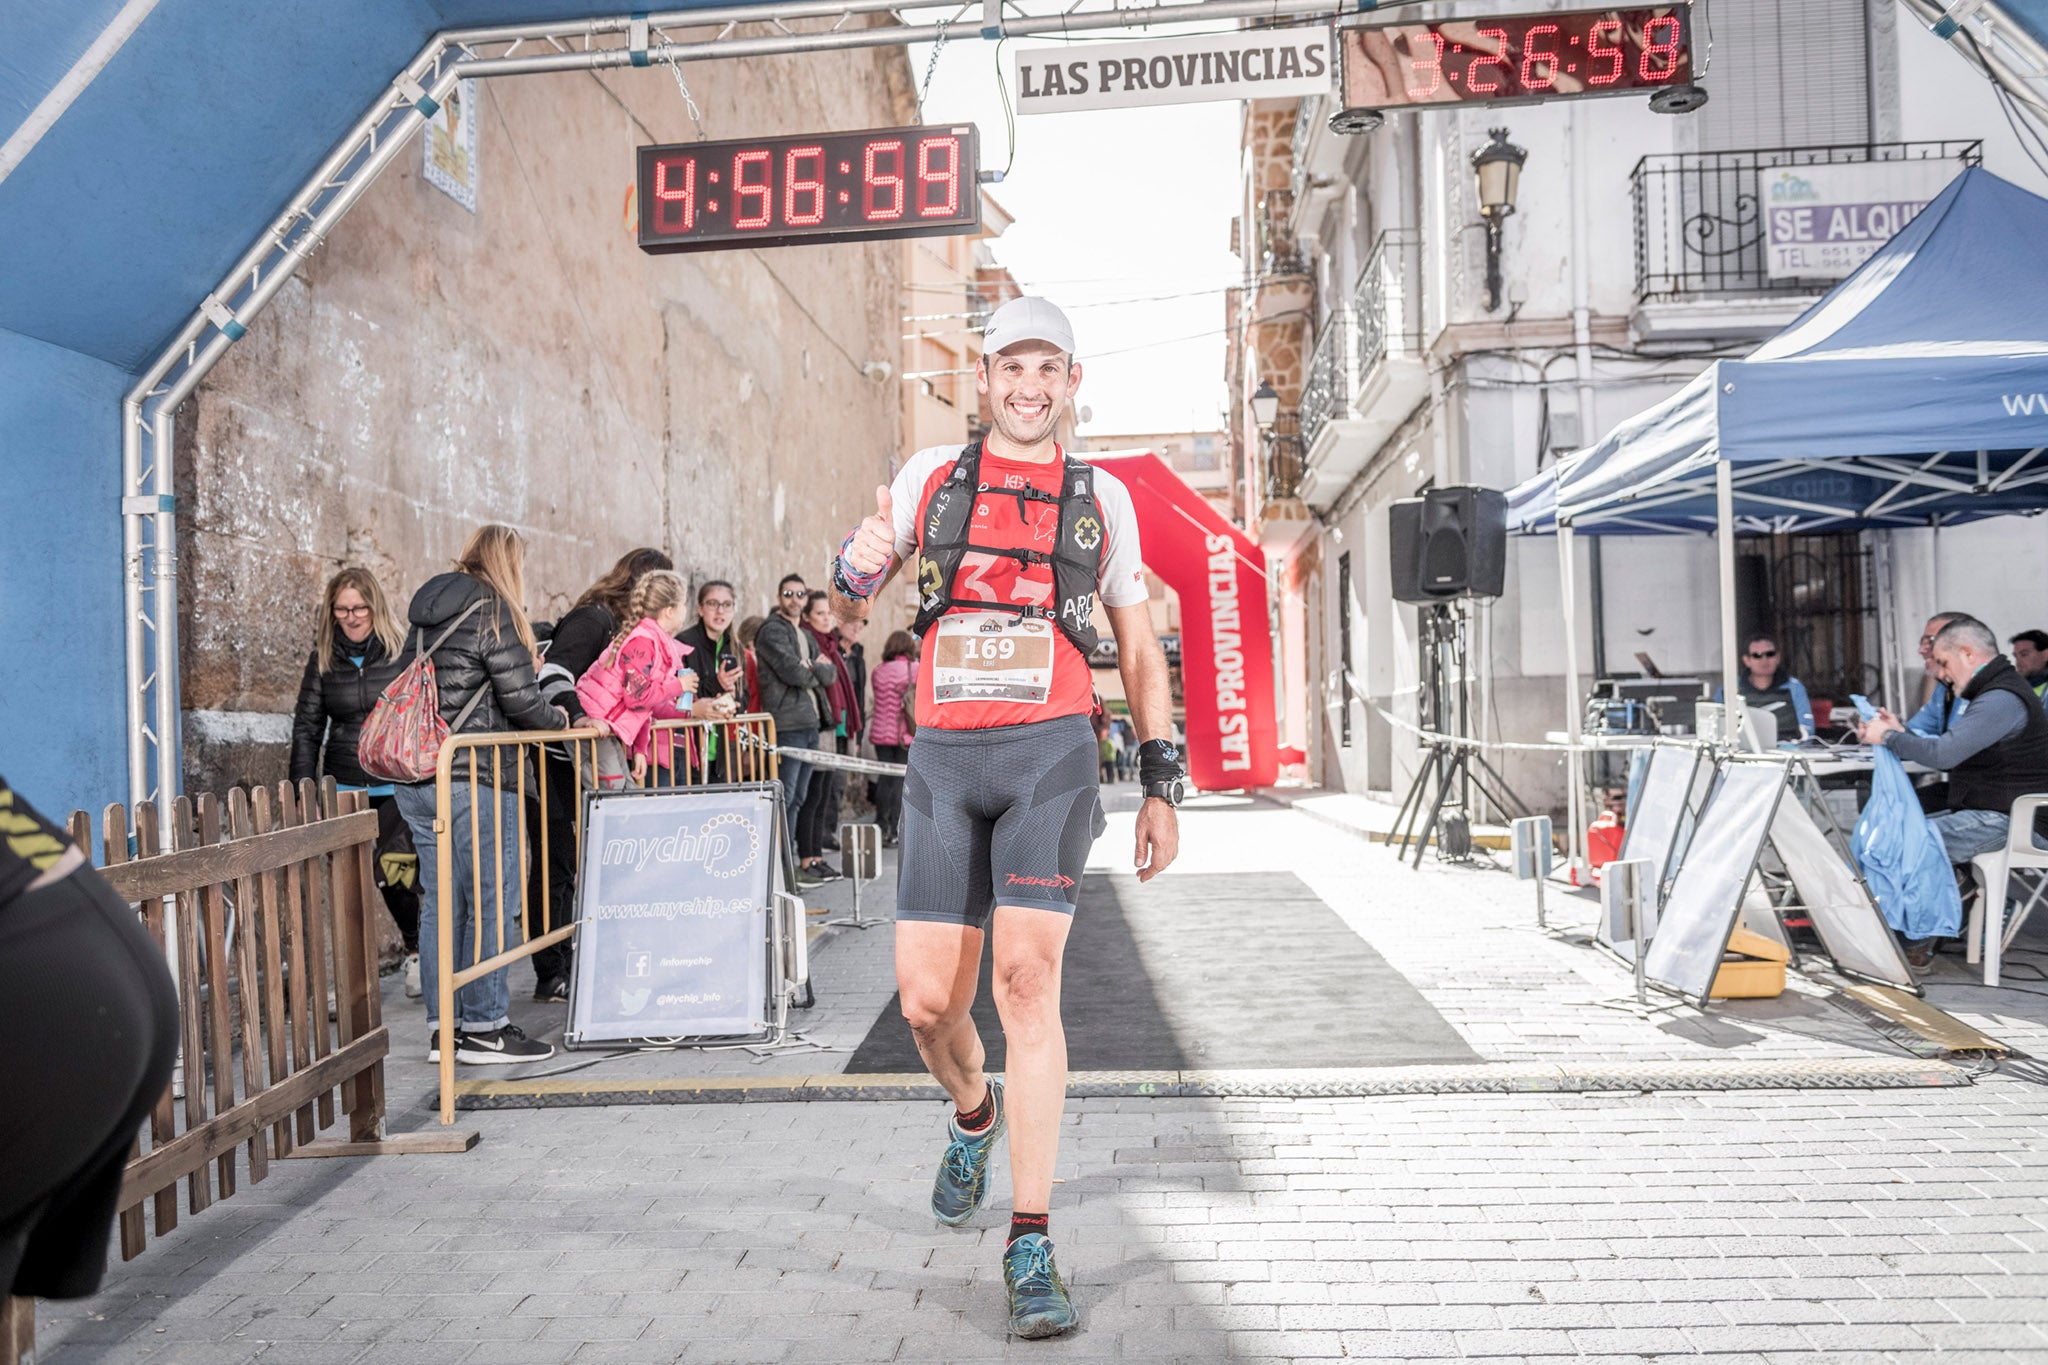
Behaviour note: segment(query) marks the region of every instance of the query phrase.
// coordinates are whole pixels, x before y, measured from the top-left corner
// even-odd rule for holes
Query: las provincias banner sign
[[[1012,85],[1020,115],[1221,100],[1291,97],[1327,93],[1333,88],[1335,66],[1329,27],[1252,30],[1160,40],[1027,49],[1015,52]]]
[[[1270,785],[1277,777],[1278,747],[1274,660],[1263,550],[1240,529],[1228,522],[1152,451],[1085,456],[1126,484],[1136,510],[1144,564],[1179,593],[1186,752],[1190,783],[1198,790],[1218,791]]]

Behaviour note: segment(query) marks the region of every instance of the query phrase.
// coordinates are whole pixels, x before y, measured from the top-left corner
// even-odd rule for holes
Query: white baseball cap
[[[985,354],[998,353],[1022,342],[1035,340],[1048,342],[1071,357],[1075,351],[1074,335],[1070,323],[1062,311],[1047,300],[1039,297],[1026,296],[1010,300],[992,314],[983,333],[983,350]]]

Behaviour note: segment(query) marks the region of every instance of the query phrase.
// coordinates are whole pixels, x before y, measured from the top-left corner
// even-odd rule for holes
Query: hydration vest
[[[917,563],[919,610],[912,628],[921,638],[938,619],[956,606],[970,609],[1006,611],[1023,618],[1052,619],[1086,660],[1099,641],[1091,618],[1107,544],[1102,511],[1093,493],[1093,468],[1065,455],[1060,495],[1055,496],[1028,484],[1019,489],[993,488],[978,479],[982,442],[965,446],[944,481],[933,492],[923,513]],[[956,598],[953,589],[964,555],[971,551],[1014,559],[1024,565],[1051,564],[1055,583],[1052,608]],[[974,544],[967,539],[976,502],[985,496],[1018,498],[1020,523],[1028,503],[1057,503],[1059,510],[1058,536],[1051,551]]]

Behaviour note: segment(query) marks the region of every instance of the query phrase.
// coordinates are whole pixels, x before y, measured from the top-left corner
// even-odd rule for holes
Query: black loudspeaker
[[[1502,491],[1469,486],[1427,489],[1420,497],[1396,501],[1389,507],[1392,596],[1403,603],[1426,604],[1462,597],[1498,597],[1504,591],[1506,548],[1506,496]]]

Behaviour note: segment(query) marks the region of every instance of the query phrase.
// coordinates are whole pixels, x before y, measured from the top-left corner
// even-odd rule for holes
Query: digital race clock
[[[918,127],[642,147],[638,151],[639,246],[650,254],[968,233],[981,226],[976,132],[972,125]]]
[[[1383,24],[1342,29],[1343,87],[1346,108],[1382,110],[1424,105],[1527,103],[1559,98],[1653,91],[1691,84],[1694,73],[1689,6],[1677,4]]]

